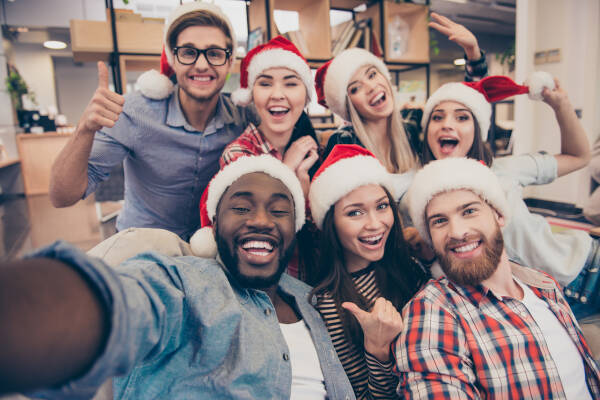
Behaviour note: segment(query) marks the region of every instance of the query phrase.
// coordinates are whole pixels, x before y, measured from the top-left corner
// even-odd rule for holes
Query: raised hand
[[[312,137],[308,136],[303,136],[295,141],[285,153],[283,160],[283,163],[293,170],[295,172],[301,183],[305,197],[307,196],[310,184],[310,178],[308,174],[309,169],[311,168],[318,159],[318,145]]]
[[[390,345],[402,331],[403,326],[402,317],[391,302],[380,296],[375,302],[370,312],[365,311],[361,309],[355,304],[351,302],[346,302],[342,303],[342,307],[354,315],[362,328],[364,336],[364,342],[365,350],[372,354],[379,360],[383,362],[389,361],[390,357]]]
[[[79,130],[92,134],[104,127],[113,127],[123,109],[124,101],[124,97],[109,90],[108,70],[106,66],[103,62],[98,62],[98,86],[92,98],[86,108],[79,123]]]
[[[562,88],[558,79],[554,77],[555,89],[550,89],[546,86],[542,91],[542,95],[543,101],[550,105],[553,109],[557,111],[562,107],[566,107],[573,108],[568,98],[567,92]]]
[[[469,61],[475,61],[480,58],[481,54],[476,37],[464,26],[453,21],[446,17],[433,12],[430,14],[431,20],[428,24],[431,28],[435,29],[463,48]]]

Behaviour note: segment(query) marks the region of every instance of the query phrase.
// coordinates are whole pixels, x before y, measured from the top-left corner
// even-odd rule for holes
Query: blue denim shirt
[[[288,347],[282,334],[273,304],[263,291],[239,287],[216,260],[189,256],[173,258],[154,253],[143,253],[113,269],[98,259],[88,257],[65,242],[58,242],[37,252],[34,256],[58,259],[78,269],[98,292],[110,313],[111,327],[105,350],[84,376],[59,388],[34,394],[46,398],[69,399],[89,398],[106,378],[116,375],[126,375],[114,380],[115,399],[289,399],[292,378]],[[309,329],[319,358],[329,399],[355,399],[353,390],[338,359],[327,330],[318,313],[307,300],[310,287],[284,273],[279,284],[280,292],[290,298]]]
[[[125,204],[117,220],[117,229],[122,230],[131,227],[162,228],[173,232],[187,240],[199,226],[199,200],[204,189],[219,167],[218,161],[225,146],[239,136],[249,122],[257,122],[253,109],[236,107],[225,93],[220,95],[215,114],[202,132],[198,131],[187,122],[180,107],[177,85],[174,94],[163,100],[153,100],[145,97],[138,92],[127,95],[123,111],[113,128],[106,128],[96,133],[88,165],[88,184],[84,197],[95,191],[98,183],[108,178],[111,168],[124,161]]]

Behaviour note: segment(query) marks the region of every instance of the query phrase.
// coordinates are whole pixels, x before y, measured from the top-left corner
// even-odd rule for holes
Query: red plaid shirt
[[[252,123],[250,123],[244,132],[235,140],[226,146],[219,161],[220,163],[220,169],[234,161],[241,156],[255,155],[270,154],[280,160],[283,160],[283,157],[278,150],[274,148],[270,142],[262,135]]]
[[[504,399],[564,399],[565,395],[557,369],[539,328],[525,306],[520,301],[506,297],[500,298],[484,286],[468,287],[455,285],[444,277],[428,283],[403,310],[405,328],[394,349],[400,381],[398,392],[408,399],[474,399],[481,398]],[[536,295],[546,302],[575,344],[584,363],[588,388],[593,398],[600,398],[600,372],[571,311],[554,281],[546,274],[529,268],[513,265],[513,275],[529,286]]]

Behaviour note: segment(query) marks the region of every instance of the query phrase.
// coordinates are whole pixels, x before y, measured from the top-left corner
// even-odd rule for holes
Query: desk
[[[42,134],[16,134],[17,147],[21,162],[21,170],[23,179],[25,195],[48,194],[49,190],[50,176],[51,167],[56,157],[72,135],[53,132],[47,132]]]

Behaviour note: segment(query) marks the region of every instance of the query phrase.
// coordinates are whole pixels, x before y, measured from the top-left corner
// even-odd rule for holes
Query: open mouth
[[[277,107],[272,107],[268,108],[268,112],[272,115],[276,117],[280,117],[285,115],[291,110],[288,108],[280,106],[275,106]]]
[[[386,101],[386,96],[385,92],[382,91],[373,98],[369,103],[370,106],[376,107],[382,104]]]
[[[274,251],[277,246],[276,241],[268,240],[259,240],[250,238],[242,241],[239,246],[243,251],[251,255],[259,257],[268,257]]]
[[[215,79],[214,77],[210,76],[193,76],[190,78],[194,81],[200,82],[204,83],[209,82]]]
[[[359,237],[358,239],[360,242],[370,246],[374,246],[380,244],[383,239],[384,235],[382,232],[381,234],[365,237]]]
[[[459,140],[455,138],[448,137],[444,137],[439,139],[439,143],[441,150],[445,153],[449,153],[453,151],[455,149],[459,142]]]
[[[460,258],[469,257],[480,248],[482,244],[482,240],[477,240],[475,241],[469,241],[469,242],[449,249],[449,251],[455,255]]]

